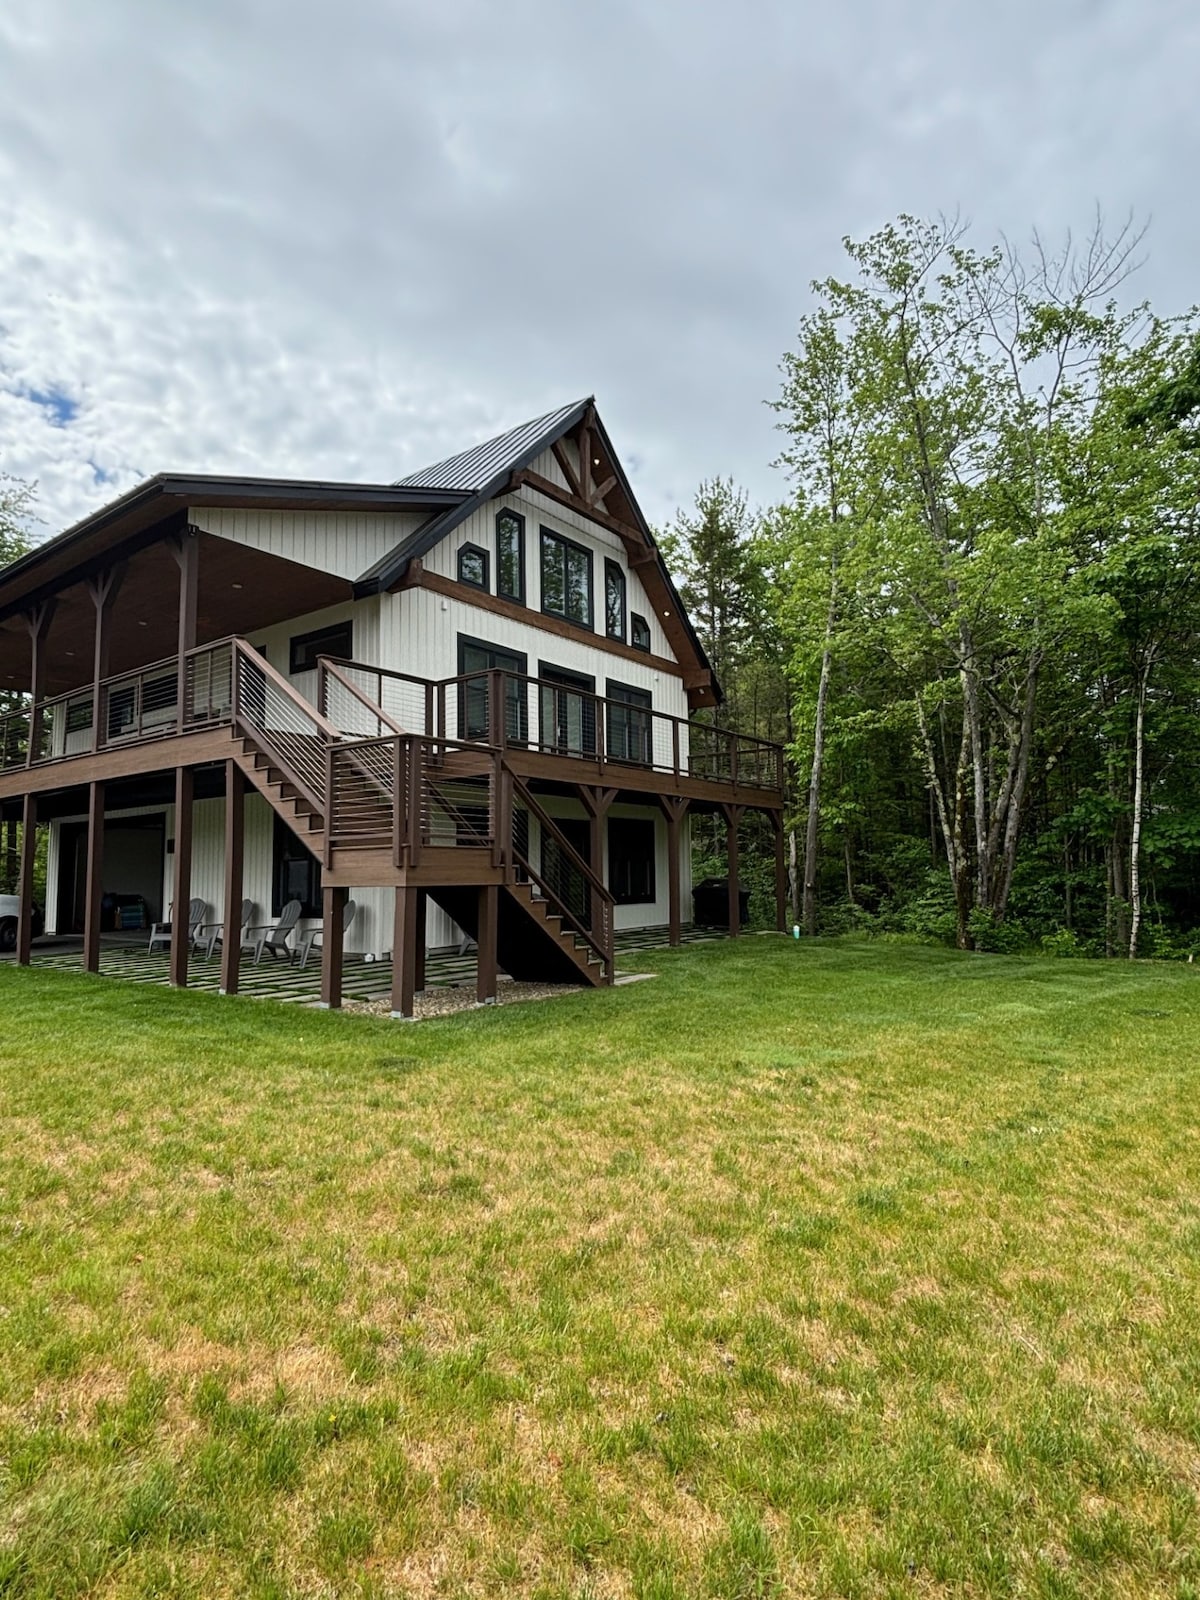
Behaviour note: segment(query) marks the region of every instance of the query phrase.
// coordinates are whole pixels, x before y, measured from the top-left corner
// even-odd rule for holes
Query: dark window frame
[[[608,759],[638,766],[653,767],[653,697],[651,691],[612,679],[606,679],[606,752]]]
[[[322,862],[303,845],[281,817],[275,815],[272,850],[272,916],[279,916],[285,903],[292,898],[300,898],[303,918],[319,918],[322,914]]]
[[[516,673],[520,680],[515,686],[516,693],[510,697],[510,706],[515,709],[515,717],[507,717],[509,742],[524,743],[528,742],[528,699],[526,679],[528,675],[528,657],[526,653],[498,645],[493,641],[484,640],[459,632],[457,636],[457,661],[459,678],[477,675],[482,676],[492,668],[468,668],[463,660],[466,649],[474,649],[491,655],[500,654],[508,656],[521,663],[519,668],[503,667],[498,670]],[[469,717],[469,699],[466,686],[460,683],[458,695],[458,738],[466,741],[483,736],[469,733],[468,728],[474,725]]]
[[[496,595],[523,605],[526,603],[526,581],[525,568],[526,550],[525,531],[526,525],[524,515],[508,508],[504,508],[496,514],[495,525],[496,551]],[[501,537],[501,522],[508,518],[516,525],[517,547],[517,587],[516,592],[501,587],[502,576]]]
[[[458,582],[467,587],[483,592],[490,593],[490,554],[484,547],[469,541],[459,546],[456,555],[456,573]],[[482,582],[464,575],[463,568],[464,557],[479,557],[482,564],[483,574]]]
[[[91,730],[93,725],[93,700],[89,698],[69,703],[66,709],[64,732],[67,736]]]
[[[596,680],[594,676],[539,659],[538,668],[539,681],[538,690],[538,727],[540,747],[566,754],[594,756],[596,752],[597,726]],[[564,725],[564,699],[573,695],[582,701],[580,719],[580,741],[578,749],[572,746],[569,736],[560,738]],[[553,739],[547,738],[547,697],[552,694],[554,698],[552,713],[555,725]]]
[[[608,874],[609,888],[616,905],[644,905],[657,901],[657,829],[653,818],[610,816],[608,820]],[[636,851],[627,846],[635,835],[641,836],[642,848]],[[649,849],[644,848],[648,837]]]
[[[327,656],[341,660],[354,660],[354,628],[353,617],[340,622],[330,624],[290,638],[288,650],[289,676],[316,670],[318,656]],[[306,651],[311,651],[311,660],[307,659]],[[265,647],[260,649],[266,660]],[[330,647],[344,644],[345,648]]]
[[[545,615],[556,617],[591,632],[595,632],[595,587],[594,552],[588,547],[550,527],[541,524],[539,531],[539,574],[541,611]],[[587,621],[582,621],[567,610],[566,554],[569,549],[584,555],[587,562]],[[564,605],[562,610],[555,609],[546,603],[545,566],[545,540],[563,547]]]
[[[626,574],[620,563],[610,558],[606,558],[604,564],[604,608],[606,637],[624,643],[626,639],[628,612],[628,587]],[[620,602],[619,628],[614,632],[609,611],[609,584],[615,579],[619,588]]]
[[[629,642],[632,648],[651,653],[651,632],[648,620],[640,614],[630,611],[629,616],[629,627],[630,633]],[[644,643],[639,638],[639,633],[644,636]]]

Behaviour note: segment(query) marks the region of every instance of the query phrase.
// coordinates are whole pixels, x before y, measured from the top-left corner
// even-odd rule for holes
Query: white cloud
[[[677,0],[576,9],[554,3],[220,0],[189,8],[132,0],[8,0],[0,27],[0,469],[38,479],[49,532],[157,470],[178,468],[389,479],[579,394],[594,391],[651,518],[664,519],[704,475],[731,471],[762,500],[781,495],[768,400],[812,278],[840,269],[840,235],[862,233],[898,212],[964,209],[982,234],[1086,223],[1093,207],[1154,214],[1151,263],[1136,287],[1168,310],[1190,300],[1200,232],[1192,197],[1197,137],[1190,109],[1200,58],[1200,18],[1174,0],[1017,0],[992,8],[933,0],[918,8],[861,0],[834,7],[754,0],[737,7]]]

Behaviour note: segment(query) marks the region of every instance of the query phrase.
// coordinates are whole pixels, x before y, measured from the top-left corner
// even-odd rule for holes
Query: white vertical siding
[[[425,513],[389,512],[268,511],[194,507],[188,511],[193,524],[212,534],[342,578],[356,579],[401,542],[425,519]]]

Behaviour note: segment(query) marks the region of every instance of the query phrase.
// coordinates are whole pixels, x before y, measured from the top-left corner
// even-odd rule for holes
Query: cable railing
[[[634,768],[731,785],[782,789],[784,776],[781,745],[654,710],[649,693],[630,690],[623,696],[602,696],[562,678],[537,677],[496,669],[443,680],[434,685],[437,729],[464,739],[592,762],[601,767]]]
[[[236,727],[271,760],[273,756],[285,777],[322,818],[326,810],[326,745],[341,738],[336,728],[316,711],[270,663],[245,640],[233,640],[233,671],[231,717]]]
[[[507,808],[511,814],[509,852],[517,879],[531,883],[553,908],[567,929],[597,956],[604,967],[606,980],[611,981],[614,961],[614,897],[589,863],[582,857],[524,783],[505,766],[505,774],[512,792]],[[540,870],[534,867],[526,836],[522,841],[512,800],[519,799],[525,812],[538,820],[541,834]]]
[[[433,734],[437,729],[435,725],[436,681],[364,663],[321,656],[318,661],[318,709],[349,735],[378,737],[388,732]],[[369,725],[372,713],[378,724],[374,729]]]

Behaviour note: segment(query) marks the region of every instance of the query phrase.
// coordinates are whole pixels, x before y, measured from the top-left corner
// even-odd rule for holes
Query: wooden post
[[[681,862],[680,858],[682,823],[687,814],[690,803],[686,798],[660,795],[659,800],[666,819],[667,830],[668,884],[668,942],[671,947],[678,947],[682,941]]]
[[[198,598],[198,563],[199,545],[197,533],[188,527],[173,546],[180,573],[179,598],[178,606],[177,715],[176,727],[179,733],[185,732],[186,724],[187,670],[187,655],[196,645]]]
[[[785,854],[785,846],[783,816],[781,811],[774,810],[770,812],[775,840],[775,883],[776,923],[777,931],[783,933],[787,931],[788,895],[788,875]]]
[[[37,839],[37,796],[27,792],[23,797],[21,849],[18,884],[19,907],[17,941],[17,963],[27,967],[30,962],[32,930],[32,898]]]
[[[391,1013],[393,1017],[412,1018],[415,992],[418,890],[405,885],[396,887],[394,921],[392,963]]]
[[[46,639],[57,602],[52,599],[43,602],[24,617],[31,641],[31,689],[30,714],[26,761],[27,767],[33,764],[39,753],[42,714],[41,703],[45,697],[46,655]]]
[[[103,889],[104,825],[104,805],[105,787],[103,783],[94,782],[89,785],[86,848],[83,968],[86,972],[95,973],[99,971],[101,901]]]
[[[743,807],[726,804],[723,808],[725,812],[728,878],[728,904],[729,934],[731,938],[740,936],[739,856],[738,826]]]
[[[110,673],[111,613],[123,573],[122,569],[110,568],[88,582],[87,586],[95,611],[91,748],[94,752],[99,750],[104,741],[107,719],[107,713],[101,686]]]
[[[188,979],[189,935],[189,905],[191,894],[191,867],[193,816],[194,776],[191,768],[180,767],[176,769],[175,800],[175,851],[173,867],[173,902],[169,970],[171,987],[186,987]]]
[[[603,788],[579,784],[579,793],[589,820],[589,854],[588,863],[597,879],[605,883],[604,858],[604,830],[609,811],[619,792],[616,788]],[[601,909],[596,891],[589,886],[588,903],[590,910],[589,926],[594,930],[599,930]]]
[[[498,885],[490,884],[479,888],[477,952],[477,1002],[481,1004],[494,1004],[496,1000],[499,892]]]
[[[344,911],[347,891],[343,887],[325,886],[322,893],[323,926],[321,948],[321,1007],[325,1009],[340,1009],[342,1004],[342,989],[344,946]]]
[[[423,992],[426,986],[427,905],[427,892],[420,889],[417,893],[417,908],[415,922],[415,931],[414,993]]]
[[[227,995],[237,994],[239,988],[242,933],[241,922],[241,904],[244,892],[244,801],[245,781],[240,767],[231,759],[226,762],[225,812],[224,911],[220,992]]]

